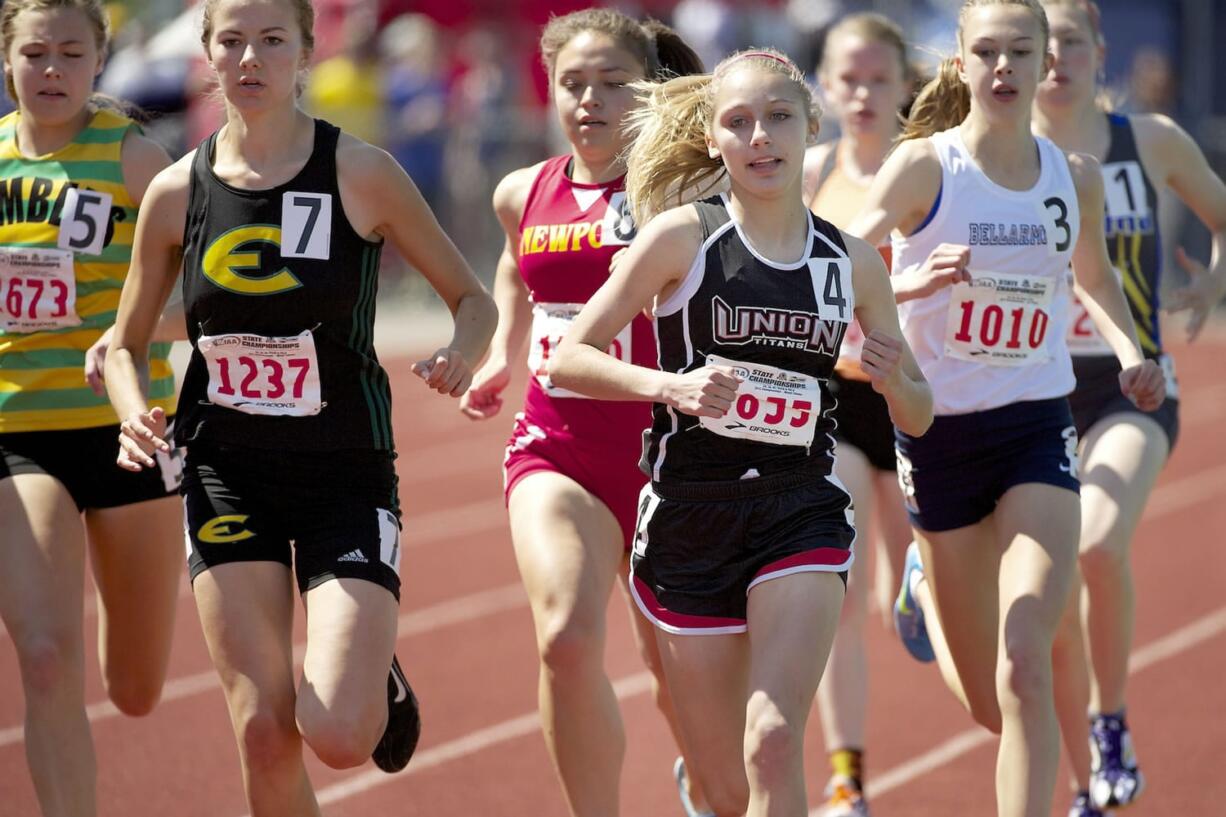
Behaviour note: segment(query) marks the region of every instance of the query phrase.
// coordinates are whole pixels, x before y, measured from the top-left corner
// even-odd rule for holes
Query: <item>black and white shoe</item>
[[[398,773],[407,766],[417,746],[421,730],[421,725],[418,701],[403,672],[394,654],[388,680],[388,719],[385,730],[372,754],[372,759],[381,770],[388,773]]]

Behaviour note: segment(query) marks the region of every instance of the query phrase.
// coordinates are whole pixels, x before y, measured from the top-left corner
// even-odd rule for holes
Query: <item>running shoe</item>
[[[837,776],[831,778],[826,787],[825,792],[827,799],[818,812],[819,817],[870,817],[867,802],[860,787],[852,779]]]
[[[403,672],[394,654],[389,674],[387,689],[389,714],[385,730],[372,754],[372,759],[381,770],[388,773],[398,772],[407,766],[416,748],[420,736],[421,726],[418,701]]]
[[[912,657],[922,662],[932,662],[935,657],[925,624],[923,612],[913,592],[914,585],[923,577],[923,569],[917,543],[912,542],[907,549],[900,591],[894,606],[894,620],[896,629],[905,647]]]
[[[674,775],[677,785],[681,804],[686,817],[715,817],[714,812],[708,811],[698,811],[691,802],[688,791],[688,779],[684,759],[678,756],[674,765]]]
[[[1090,790],[1091,801],[1099,809],[1127,807],[1136,801],[1144,790],[1145,780],[1138,767],[1130,733],[1122,713],[1115,715],[1100,715],[1091,720],[1090,744],[1092,759]]]
[[[1087,791],[1083,791],[1077,793],[1071,806],[1068,813],[1068,817],[1109,817],[1109,813],[1105,812],[1094,806]]]

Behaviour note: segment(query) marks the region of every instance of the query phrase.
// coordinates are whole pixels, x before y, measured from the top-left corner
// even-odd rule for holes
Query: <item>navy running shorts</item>
[[[830,391],[837,401],[833,414],[837,424],[834,435],[837,441],[855,447],[863,453],[872,467],[876,470],[894,472],[896,468],[896,458],[894,448],[894,428],[885,399],[875,391],[869,382],[843,378],[836,373],[829,380]]]
[[[69,493],[79,511],[119,507],[174,495],[179,491],[182,468],[181,449],[173,448],[169,453],[155,452],[155,467],[135,472],[124,470],[116,464],[119,448],[119,424],[85,429],[0,433],[0,479],[22,474],[46,474],[58,480]],[[173,418],[166,439],[173,439]]]
[[[895,430],[899,481],[913,527],[924,531],[941,532],[973,525],[991,514],[1006,490],[1017,485],[1032,483],[1048,484],[1079,493],[1077,435],[1066,398],[1037,401],[1023,401],[988,410],[957,415],[937,416],[927,433],[917,438]]]
[[[399,600],[400,520],[393,452],[375,451],[302,452],[192,443],[185,460],[183,485],[189,573],[192,579],[215,565],[252,561],[276,561],[294,569],[300,594],[335,578],[359,578],[384,586]]]
[[[763,478],[759,486],[731,483],[676,485],[646,484],[641,495],[639,519],[631,564],[631,592],[642,613],[659,628],[677,634],[743,633],[747,630],[747,600],[749,591],[760,583],[797,572],[834,572],[845,581],[853,559],[854,532],[850,496],[834,477],[807,473],[802,479]]]
[[[1121,368],[1117,360],[1109,356],[1074,356],[1073,361],[1077,385],[1068,399],[1078,434],[1083,438],[1093,426],[1106,417],[1118,414],[1138,414],[1148,417],[1158,424],[1167,438],[1169,451],[1173,451],[1179,435],[1179,411],[1178,388],[1172,359],[1164,354],[1157,360],[1166,374],[1167,397],[1157,409],[1151,412],[1143,412],[1120,392],[1119,375]]]

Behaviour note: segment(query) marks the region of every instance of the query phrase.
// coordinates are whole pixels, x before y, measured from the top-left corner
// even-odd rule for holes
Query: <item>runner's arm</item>
[[[696,210],[689,205],[666,211],[652,219],[639,233],[607,281],[584,306],[559,346],[549,365],[549,376],[556,385],[599,399],[612,400],[665,400],[669,383],[676,375],[621,361],[605,352],[620,331],[655,300],[666,297],[686,273],[701,243],[701,234]]]
[[[866,336],[860,363],[875,388],[887,401],[892,422],[902,431],[912,436],[922,435],[933,422],[933,397],[931,389],[902,334],[888,273],[879,252],[866,242],[853,236],[844,236],[852,263],[853,285],[855,296],[855,316]]]

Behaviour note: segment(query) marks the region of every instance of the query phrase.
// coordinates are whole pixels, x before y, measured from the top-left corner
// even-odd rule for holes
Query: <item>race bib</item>
[[[629,244],[636,234],[636,227],[627,197],[623,190],[612,194],[601,225],[600,241],[602,246],[624,246]]]
[[[1099,331],[1085,307],[1073,293],[1070,314],[1070,320],[1066,334],[1066,340],[1070,353],[1075,356],[1112,356],[1114,352]],[[1118,279],[1122,281],[1122,274],[1118,268],[1112,267]]]
[[[1046,341],[1051,309],[1056,283],[1054,279],[1002,273],[974,274],[972,283],[960,283],[952,286],[945,340],[945,354],[953,358],[990,365],[1015,367],[1032,365],[1046,361],[1050,356]]]
[[[56,246],[60,249],[90,255],[100,255],[105,248],[106,236],[109,227],[112,198],[111,194],[92,190],[71,187],[65,194]]]
[[[326,260],[330,259],[330,232],[332,221],[332,194],[309,193],[288,191],[282,195],[282,217],[280,249],[282,258],[302,258]]]
[[[1112,356],[1114,352],[1098,330],[1089,313],[1081,302],[1074,295],[1072,303],[1071,316],[1068,330],[1066,334],[1066,340],[1070,353],[1075,356]]]
[[[59,249],[0,247],[0,326],[4,331],[24,333],[79,326],[82,322],[75,309],[76,287],[72,252]]]
[[[306,417],[318,414],[323,407],[317,354],[312,333],[308,330],[291,337],[267,337],[249,334],[229,334],[198,337],[197,348],[207,363],[209,377],[207,394],[213,404],[255,415]]]
[[[1164,375],[1165,387],[1165,395],[1167,399],[1179,399],[1179,393],[1178,383],[1176,375],[1174,358],[1167,354],[1162,354],[1156,359]]]
[[[739,384],[737,397],[727,414],[721,418],[699,417],[701,426],[720,436],[782,445],[811,446],[821,408],[820,381],[815,377],[764,365],[730,360],[714,355],[707,355],[707,366],[730,366],[743,381]]]
[[[585,396],[553,385],[548,375],[548,364],[551,356],[563,339],[584,304],[573,303],[535,303],[533,307],[533,321],[528,363],[532,375],[549,396],[557,398],[584,398]],[[631,362],[632,324],[628,324],[615,338],[606,352],[621,361]]]

